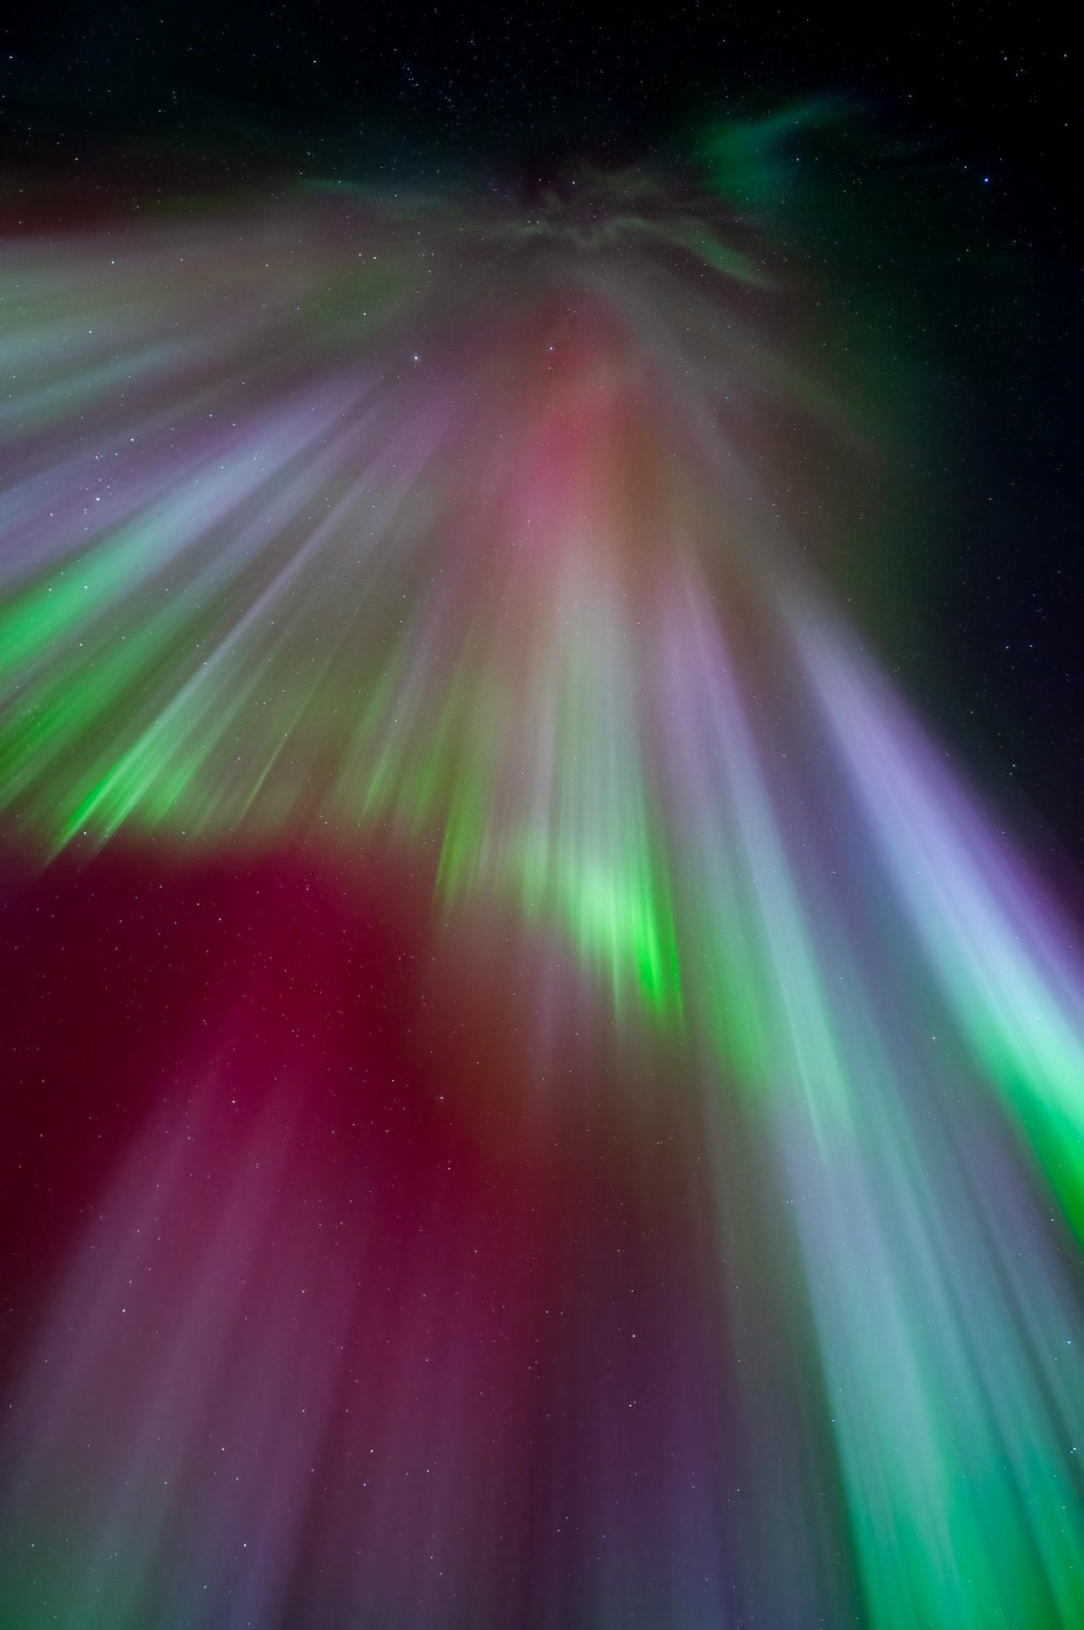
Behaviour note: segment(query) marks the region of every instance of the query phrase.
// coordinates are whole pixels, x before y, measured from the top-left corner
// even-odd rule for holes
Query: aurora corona
[[[484,197],[391,196],[331,186],[210,211],[8,241],[1,262],[0,818],[6,850],[33,874],[95,877],[118,860],[205,880],[225,862],[278,876],[271,903],[237,905],[241,951],[138,1077],[153,1084],[124,1151],[75,1233],[14,1379],[0,1520],[0,1624],[21,1628],[412,1626],[412,1630],[855,1624],[878,1630],[1033,1630],[1084,1625],[1084,1302],[1084,970],[1072,922],[886,677],[779,498],[804,460],[860,458],[860,436],[787,327],[804,295],[792,263],[706,188],[581,173],[578,191],[518,210]],[[473,1010],[478,1034],[458,1056],[434,1019],[432,1124],[421,1154],[376,1105],[407,1067],[359,1055],[340,1018],[359,993],[325,933],[293,922],[281,859],[320,875],[384,864],[410,879],[431,1010]],[[336,1116],[365,1075],[367,1128],[344,1165]],[[296,957],[307,1007],[267,971]]]

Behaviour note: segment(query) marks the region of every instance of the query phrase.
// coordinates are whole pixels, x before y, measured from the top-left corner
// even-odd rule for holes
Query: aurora
[[[0,1527],[0,1623],[20,1626],[455,1626],[868,1625],[873,1630],[1036,1630],[1084,1623],[1084,1308],[1084,972],[1071,917],[851,624],[827,564],[795,521],[873,450],[793,322],[814,284],[763,219],[780,137],[832,112],[808,103],[754,130],[716,127],[686,171],[589,172],[526,207],[491,193],[303,185],[287,195],[7,242],[1,262],[0,822],[27,901],[69,878],[71,921],[106,944],[88,878],[137,918],[204,948],[225,921],[233,949],[123,1070],[138,1113],[66,1247],[14,1376]],[[395,1045],[354,1024],[381,979],[358,950],[379,918],[373,868],[403,890],[400,960],[420,968]]]

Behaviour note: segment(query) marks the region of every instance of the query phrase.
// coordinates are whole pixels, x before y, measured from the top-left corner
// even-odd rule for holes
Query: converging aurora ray
[[[2,266],[0,797],[9,847],[64,863],[128,845],[198,871],[213,857],[394,855],[434,899],[434,983],[469,923],[493,973],[493,1029],[528,1011],[498,1098],[550,1098],[531,1157],[463,1152],[468,1177],[417,1180],[418,1237],[385,1234],[401,1165],[430,1157],[378,1140],[332,1180],[327,1074],[356,1068],[338,1017],[356,996],[322,939],[300,945],[285,907],[252,907],[250,941],[305,960],[319,998],[308,1036],[257,960],[158,1067],[175,1085],[140,1129],[72,1252],[15,1388],[0,1536],[2,1623],[124,1630],[140,1625],[656,1626],[862,1624],[881,1630],[1084,1626],[1084,1302],[1084,973],[1072,929],[834,610],[775,503],[782,418],[816,446],[850,433],[843,410],[789,354],[777,313],[796,293],[792,273],[713,204],[630,183],[616,194],[514,216],[495,207],[310,191],[275,205],[9,245]],[[226,1073],[249,1082],[239,1123]],[[333,1268],[316,1271],[339,1211]]]

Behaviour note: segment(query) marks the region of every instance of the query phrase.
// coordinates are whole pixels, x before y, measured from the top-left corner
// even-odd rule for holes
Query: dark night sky
[[[1080,774],[1084,690],[1078,557],[1083,493],[1078,459],[1081,67],[1067,8],[1046,4],[875,7],[686,5],[460,7],[223,3],[207,0],[124,6],[68,2],[26,9],[4,29],[1,131],[12,175],[43,166],[100,189],[104,154],[133,189],[175,187],[177,155],[206,187],[304,171],[351,176],[398,169],[440,179],[457,166],[488,167],[530,190],[575,151],[613,162],[642,158],[713,117],[757,117],[794,98],[825,93],[844,98],[867,133],[861,174],[838,184],[845,211],[823,230],[823,263],[844,273],[866,307],[889,306],[922,383],[898,476],[913,495],[905,607],[854,570],[857,603],[913,695],[997,797],[1037,813],[1078,860],[1084,860],[1084,805]],[[893,172],[884,188],[866,186],[878,165]]]
[[[31,118],[41,140],[51,126],[198,133],[219,120],[297,135],[387,128],[521,148],[535,141],[653,141],[696,108],[740,107],[830,86],[914,104],[917,123],[965,130],[992,162],[1008,163],[1025,153],[1045,170],[1069,174],[1079,106],[1079,77],[1064,9],[1055,6],[919,5],[897,8],[677,5],[480,7],[225,3],[213,0],[120,6],[63,0],[44,15],[28,7],[3,31],[11,70],[6,92],[11,129]]]

